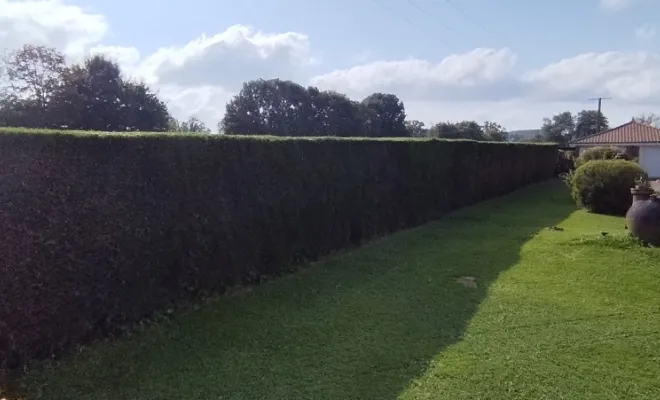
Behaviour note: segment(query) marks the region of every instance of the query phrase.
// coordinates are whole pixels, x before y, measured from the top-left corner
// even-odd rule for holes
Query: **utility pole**
[[[599,97],[597,98],[588,99],[589,101],[593,101],[597,100],[598,102],[598,122],[597,120],[598,126],[598,132],[601,132],[601,128],[602,114],[601,110],[602,104],[602,100],[609,100],[613,98],[607,98]]]

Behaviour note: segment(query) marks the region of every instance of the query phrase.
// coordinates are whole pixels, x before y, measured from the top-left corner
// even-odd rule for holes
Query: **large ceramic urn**
[[[653,190],[649,187],[639,186],[630,190],[633,197],[633,202],[626,215],[626,223],[629,231],[643,242],[656,246],[660,246],[660,198],[658,194],[654,194]]]

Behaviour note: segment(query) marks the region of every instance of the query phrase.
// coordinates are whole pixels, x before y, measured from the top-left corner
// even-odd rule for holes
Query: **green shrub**
[[[0,362],[18,354],[23,359],[50,357],[80,343],[118,331],[150,315],[209,294],[283,273],[292,263],[316,259],[328,253],[356,245],[374,237],[429,221],[457,208],[554,176],[557,148],[549,145],[406,139],[269,138],[158,134],[133,135],[0,130],[0,202],[2,209],[0,216],[0,294]]]
[[[573,197],[579,205],[592,212],[605,214],[624,215],[630,206],[632,201],[630,190],[635,186],[635,180],[641,177],[646,177],[645,171],[637,164],[631,161],[623,160],[594,160],[586,163],[577,168],[569,178]]]
[[[590,161],[597,160],[610,160],[614,159],[631,160],[631,158],[625,152],[613,147],[595,147],[593,148],[589,148],[583,151],[575,161],[575,166],[578,167]]]

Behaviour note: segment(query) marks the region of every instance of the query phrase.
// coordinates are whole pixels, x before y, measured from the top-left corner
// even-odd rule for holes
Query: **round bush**
[[[616,159],[629,160],[631,159],[625,152],[613,147],[595,147],[584,150],[576,160],[575,162],[576,168],[590,161],[597,160],[609,160]]]
[[[587,162],[576,169],[570,177],[570,183],[573,197],[579,205],[592,212],[605,214],[624,215],[632,203],[630,189],[634,187],[636,179],[642,177],[647,178],[646,172],[635,162],[624,160],[596,160]]]

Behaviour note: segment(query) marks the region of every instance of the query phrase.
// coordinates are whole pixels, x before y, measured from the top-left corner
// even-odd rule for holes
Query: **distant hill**
[[[524,141],[533,139],[534,137],[540,133],[540,129],[530,129],[526,130],[519,130],[509,131],[509,137],[511,141]]]

